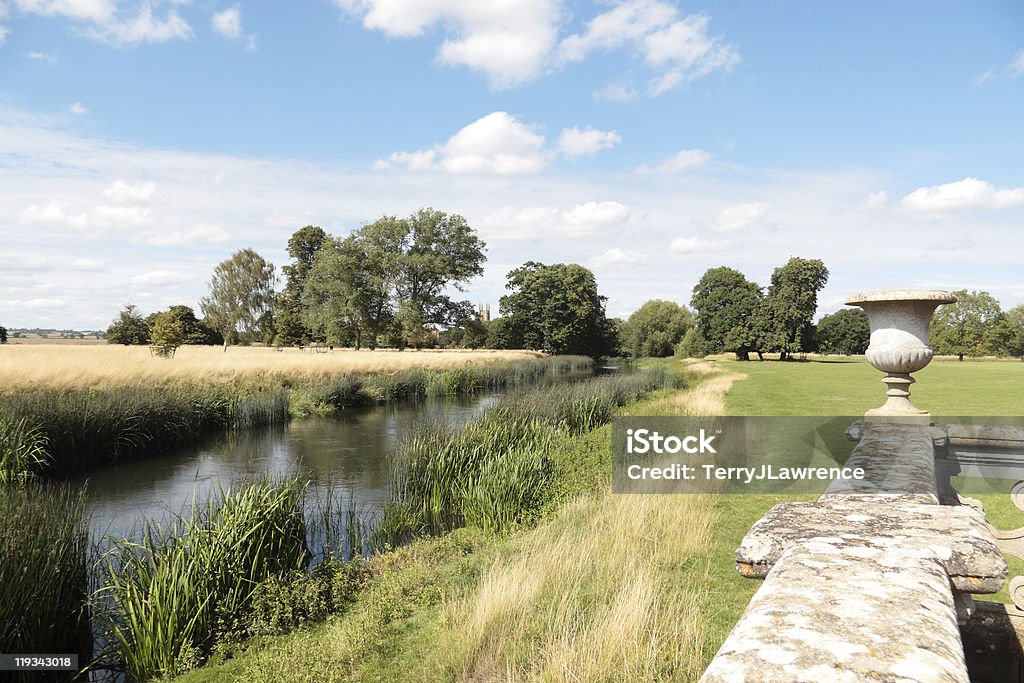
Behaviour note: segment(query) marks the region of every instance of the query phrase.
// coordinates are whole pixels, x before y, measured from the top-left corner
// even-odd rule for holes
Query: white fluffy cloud
[[[616,229],[620,229],[630,216],[630,209],[627,205],[614,201],[595,202],[591,201],[564,210],[553,206],[504,207],[486,216],[481,223],[482,230],[491,238],[512,240],[531,239],[544,236],[581,237],[606,234]]]
[[[618,248],[612,248],[597,256],[588,259],[587,263],[592,266],[599,267],[603,267],[625,265],[634,265],[645,261],[646,257],[641,253],[635,251],[625,250]]]
[[[671,251],[679,253],[693,253],[707,250],[712,243],[704,239],[697,236],[687,236],[675,238],[672,242],[669,247]]]
[[[43,205],[33,204],[21,211],[18,220],[22,225],[32,225],[46,227],[59,227],[79,229],[87,227],[89,220],[86,213],[69,213],[67,209],[67,203],[55,200]]]
[[[559,46],[559,56],[564,63],[581,61],[594,51],[628,48],[642,55],[645,62],[655,73],[648,83],[647,90],[650,95],[657,96],[679,85],[718,70],[727,70],[739,63],[740,57],[735,48],[721,39],[709,35],[710,18],[705,15],[691,15],[680,18],[678,10],[672,5],[658,0],[625,0],[609,10],[588,21],[583,32],[566,37]],[[603,89],[594,94],[596,98],[623,99],[622,94],[632,91],[617,83],[614,91]]]
[[[365,27],[395,37],[414,37],[437,25],[444,28],[445,38],[438,52],[438,60],[444,64],[464,66],[487,75],[493,87],[504,88],[517,86],[539,76],[548,55],[557,41],[558,25],[562,17],[560,3],[556,0],[496,0],[489,2],[474,0],[334,0],[344,9],[361,17]]]
[[[884,190],[870,193],[866,198],[863,204],[864,208],[872,210],[880,208],[886,205],[888,201],[888,193]]]
[[[82,115],[88,112],[88,110],[83,104],[79,102],[74,102],[69,108],[70,112],[76,115]]]
[[[614,131],[603,131],[594,129],[589,126],[582,130],[575,126],[570,129],[563,129],[559,138],[558,145],[560,151],[567,159],[576,159],[593,155],[602,150],[612,148],[621,141],[621,137]]]
[[[148,286],[153,285],[166,285],[181,284],[190,280],[190,276],[179,272],[164,270],[156,270],[154,271],[145,272],[135,276],[131,280],[132,284]]]
[[[233,40],[239,39],[242,35],[241,18],[239,5],[235,6],[214,14],[211,20],[211,24],[215,32],[226,38]]]
[[[720,212],[713,226],[716,231],[723,232],[735,232],[751,227],[762,219],[767,213],[770,208],[769,203],[758,202],[738,205],[726,208]]]
[[[386,161],[377,161],[375,168],[382,169],[394,166],[413,171],[439,170],[450,173],[503,174],[515,174],[532,173],[542,170],[546,164],[549,156],[544,147],[546,139],[531,127],[522,123],[508,113],[499,111],[491,113],[464,127],[446,142],[431,149],[411,152],[394,152]]]
[[[902,204],[909,211],[920,214],[939,215],[971,210],[988,210],[1012,207],[1024,204],[1024,187],[1011,189],[999,189],[984,181],[969,177],[962,180],[940,185],[919,188],[903,197]]]
[[[33,15],[64,18],[77,23],[79,32],[86,37],[116,46],[130,46],[146,43],[160,43],[178,39],[188,39],[193,37],[193,31],[186,21],[174,10],[170,9],[161,16],[154,14],[153,6],[160,3],[150,0],[141,0],[134,2],[115,2],[111,0],[13,0],[12,9],[16,12]]]
[[[179,229],[152,231],[142,236],[140,241],[146,244],[157,246],[191,246],[203,244],[220,244],[226,242],[231,236],[220,224],[214,224],[199,223],[189,228]]]
[[[145,203],[151,200],[155,194],[156,186],[155,182],[149,181],[130,184],[122,180],[118,179],[102,194],[110,201],[119,204],[126,204]]]
[[[684,149],[651,168],[645,164],[637,168],[637,172],[643,174],[656,172],[661,173],[675,173],[700,167],[707,163],[712,157],[711,153],[698,149]]]

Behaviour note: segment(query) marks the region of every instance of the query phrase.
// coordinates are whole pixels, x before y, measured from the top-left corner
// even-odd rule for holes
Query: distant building
[[[478,320],[484,323],[489,323],[491,320],[491,313],[489,304],[478,304],[477,314]]]

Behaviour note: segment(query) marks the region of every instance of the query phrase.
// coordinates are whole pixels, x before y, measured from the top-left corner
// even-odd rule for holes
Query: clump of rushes
[[[0,486],[0,637],[0,653],[77,653],[81,663],[88,661],[92,648],[85,604],[88,590],[86,555],[88,540],[84,493],[61,486],[47,485],[30,481],[24,487]],[[38,672],[31,672],[13,680],[38,680]]]
[[[477,421],[460,430],[425,426],[401,446],[394,457],[392,495],[379,527],[381,544],[397,544],[420,532],[439,533],[467,524],[497,532],[508,530],[535,515],[545,503],[546,487],[553,464],[551,454],[566,437],[587,432],[607,422],[616,408],[637,400],[659,388],[682,385],[682,379],[658,367],[627,375],[602,377],[576,383],[529,390],[508,396]]]
[[[190,517],[178,519],[166,527],[147,521],[138,541],[113,539],[101,562],[101,587],[92,599],[107,647],[104,659],[118,661],[138,680],[178,674],[205,661],[217,641],[245,635],[253,598],[259,586],[270,578],[303,568],[308,559],[302,510],[303,484],[294,480],[282,482],[260,481],[221,491],[204,506],[194,506]]]
[[[11,419],[0,416],[0,486],[7,486],[23,488],[47,462],[46,439],[42,432],[25,418]]]

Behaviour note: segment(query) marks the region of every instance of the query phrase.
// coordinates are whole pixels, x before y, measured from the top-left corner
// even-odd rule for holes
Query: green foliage
[[[129,303],[122,310],[106,330],[107,344],[140,345],[149,344],[149,327],[136,306]]]
[[[1015,307],[1006,312],[1001,322],[1001,328],[998,333],[1003,349],[1008,355],[1017,356],[1024,358],[1024,304]]]
[[[513,292],[500,298],[501,312],[508,320],[499,331],[505,337],[499,341],[502,348],[525,348],[543,350],[558,354],[566,353],[598,357],[616,354],[618,347],[614,327],[604,313],[606,298],[598,294],[596,281],[591,271],[577,264],[560,264],[548,265],[531,261],[508,273],[506,287]]]
[[[180,518],[168,527],[147,521],[139,541],[113,540],[101,563],[102,585],[92,601],[111,651],[105,654],[123,662],[129,673],[138,679],[174,675],[202,663],[218,639],[243,636],[256,590],[265,580],[301,568],[307,559],[301,504],[304,487],[293,481],[277,483],[264,481],[222,491],[205,506],[194,507],[190,518]]]
[[[935,354],[965,356],[978,356],[997,353],[999,349],[999,332],[1002,314],[998,301],[987,292],[977,291],[958,290],[952,293],[959,299],[956,303],[939,307],[932,319],[930,331],[930,342]]]
[[[368,572],[364,560],[356,558],[348,561],[328,560],[319,564],[309,572],[295,571],[286,574],[272,575],[258,585],[254,590],[249,614],[245,618],[245,633],[251,636],[281,635],[299,628],[307,627],[322,621],[330,614],[339,614],[349,606],[366,581]]]
[[[220,263],[215,269],[209,284],[210,294],[200,300],[200,305],[204,314],[223,335],[226,343],[233,338],[246,342],[265,337],[272,329],[272,309],[274,302],[274,285],[276,280],[273,264],[265,260],[252,249],[243,249],[234,253],[231,258]]]
[[[381,532],[387,542],[398,542],[422,530],[437,533],[468,524],[496,532],[503,532],[535,516],[551,495],[549,488],[554,454],[563,440],[589,431],[608,421],[614,410],[660,387],[678,385],[679,379],[658,368],[627,375],[609,376],[509,395],[477,421],[460,430],[425,426],[400,448],[395,456],[392,504],[386,511]]]
[[[154,316],[150,329],[150,344],[158,346],[176,348],[185,342],[185,329],[183,324],[170,313],[161,313]]]
[[[313,340],[312,330],[306,325],[302,297],[309,273],[313,266],[316,255],[331,238],[320,227],[308,225],[295,232],[288,241],[287,251],[293,262],[282,267],[285,277],[285,287],[275,301],[274,318],[277,335],[276,342],[280,345],[301,345]]]
[[[0,487],[11,486],[24,488],[29,480],[42,470],[48,459],[46,449],[47,441],[42,431],[25,418],[11,419],[0,415]]]
[[[697,327],[692,325],[687,331],[681,340],[674,349],[674,356],[682,358],[702,358],[708,353],[706,343]]]
[[[761,289],[754,283],[747,280],[739,271],[724,266],[707,270],[694,288],[691,303],[695,313],[694,325],[704,342],[704,351],[709,354],[731,351],[744,358],[749,352],[758,349],[757,317],[762,305]]]
[[[629,318],[625,323],[622,335],[622,350],[635,358],[646,357],[666,357],[672,355],[675,348],[693,325],[692,317],[686,308],[671,301],[651,300],[646,302],[636,311]]]
[[[774,270],[764,303],[759,312],[759,320],[756,326],[759,338],[756,348],[761,351],[779,351],[783,361],[790,354],[810,350],[806,342],[813,329],[813,317],[817,309],[817,293],[825,286],[829,273],[821,260],[793,257],[784,265]]]
[[[850,355],[863,354],[866,350],[870,340],[870,328],[866,313],[860,308],[853,309],[842,309],[832,314],[822,317],[817,326],[817,335],[818,349],[821,353]]]
[[[219,332],[204,320],[198,319],[191,307],[184,305],[173,305],[165,312],[149,314],[146,318],[146,322],[150,329],[151,338],[156,336],[156,325],[160,325],[161,331],[159,336],[163,339],[178,339],[177,343],[164,343],[154,340],[150,343],[163,346],[177,346],[182,344],[193,345],[215,345],[223,343],[223,339]]]
[[[8,343],[8,332],[6,327],[0,325],[0,344],[4,344]]]
[[[92,645],[85,606],[88,589],[86,564],[88,536],[84,491],[73,491],[65,486],[29,484],[24,488],[0,486],[0,585],[0,649],[8,653],[77,653],[82,666],[90,660]],[[13,680],[40,680],[34,674]]]

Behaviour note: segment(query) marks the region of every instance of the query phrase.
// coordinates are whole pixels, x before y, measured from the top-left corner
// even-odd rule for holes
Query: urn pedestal
[[[886,404],[867,412],[865,416],[876,418],[915,418],[925,420],[930,416],[929,412],[915,407],[910,400],[910,385],[916,381],[910,375],[924,368],[934,356],[929,344],[929,323],[937,306],[956,302],[956,297],[948,292],[939,290],[883,290],[858,293],[850,297],[845,303],[863,308],[868,317],[871,333],[866,356],[871,366],[887,374],[882,381],[888,387]]]

